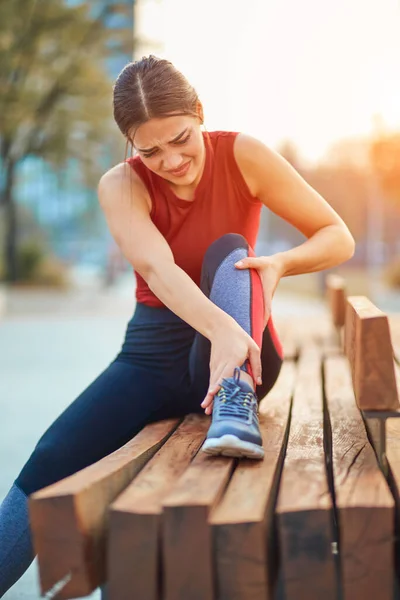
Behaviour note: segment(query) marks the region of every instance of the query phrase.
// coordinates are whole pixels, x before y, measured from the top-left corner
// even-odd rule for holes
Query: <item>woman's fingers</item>
[[[265,259],[262,257],[245,257],[247,258],[240,259],[235,265],[236,268],[243,269],[253,268],[258,269],[263,268],[265,265]]]
[[[206,396],[201,404],[202,407],[205,408],[210,405],[213,401],[214,395],[219,391],[220,387],[220,383],[215,383],[210,385]]]
[[[210,374],[209,393],[212,389],[212,395],[214,395],[219,389],[226,370],[229,365],[225,362],[222,364],[215,368],[210,364]]]
[[[227,363],[223,367],[211,373],[210,378],[210,384],[206,396],[200,406],[205,409],[206,414],[211,414],[214,396],[217,394],[221,386],[223,378],[232,375],[234,367],[231,368]],[[228,371],[231,375],[227,375]],[[210,371],[213,371],[212,366]]]
[[[213,400],[208,407],[205,409],[205,414],[210,415],[212,414],[213,408]]]
[[[221,386],[223,379],[232,377],[234,372],[235,367],[242,365],[247,359],[249,360],[254,380],[257,385],[261,385],[262,379],[262,372],[260,350],[256,343],[243,331],[238,335],[236,330],[230,347],[226,347],[226,339],[223,340],[222,347],[218,347],[218,339],[216,343],[217,351],[213,353],[213,346],[212,348],[210,364],[210,381],[208,390],[204,399],[201,403],[201,407],[204,409],[206,414],[211,414],[212,410],[214,397],[218,392]],[[227,361],[222,362],[224,354],[230,356]],[[236,352],[232,353],[232,348],[235,348]],[[235,334],[238,338],[235,344]]]
[[[233,365],[226,364],[220,375],[214,384],[211,384],[209,388],[206,396],[201,405],[205,410],[205,414],[211,414],[212,412],[214,396],[216,395],[221,387],[222,381],[225,378],[232,377],[236,364],[231,364]],[[216,380],[213,378],[214,382]]]
[[[237,364],[225,364],[224,368],[219,370],[219,374],[218,378],[214,373],[212,379],[214,383],[210,383],[206,396],[202,402],[201,405],[207,415],[212,413],[214,397],[218,392],[221,386],[223,378],[227,378],[232,377],[234,370]],[[260,351],[257,345],[255,345],[249,348],[249,360],[254,379],[257,385],[262,385],[262,372]]]

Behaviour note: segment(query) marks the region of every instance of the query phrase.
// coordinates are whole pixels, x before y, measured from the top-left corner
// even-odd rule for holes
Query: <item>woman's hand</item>
[[[242,259],[235,264],[236,268],[241,270],[251,268],[257,270],[260,276],[262,284],[264,300],[264,327],[267,325],[271,312],[272,299],[278,284],[283,274],[283,265],[278,255],[267,257],[250,257]]]
[[[213,398],[220,388],[223,378],[232,377],[235,368],[244,364],[248,358],[254,379],[259,386],[262,382],[260,349],[254,341],[242,328],[237,322],[231,319],[231,322],[224,321],[215,332],[211,339],[210,376],[210,385],[206,396],[201,405],[205,410],[205,414],[212,414]]]

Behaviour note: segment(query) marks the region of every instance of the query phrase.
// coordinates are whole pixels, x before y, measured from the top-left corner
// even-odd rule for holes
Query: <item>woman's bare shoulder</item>
[[[116,194],[120,193],[120,197],[128,195],[133,199],[140,198],[145,200],[151,210],[151,201],[146,187],[141,179],[134,169],[127,163],[127,162],[123,162],[116,165],[103,174],[99,181],[98,188],[99,203],[103,206],[107,204],[111,201],[115,203]]]
[[[121,162],[110,169],[103,174],[100,179],[99,184],[99,188],[112,189],[115,185],[120,184],[125,184],[129,182],[130,184],[137,185],[143,184],[140,178],[134,169],[126,162]]]

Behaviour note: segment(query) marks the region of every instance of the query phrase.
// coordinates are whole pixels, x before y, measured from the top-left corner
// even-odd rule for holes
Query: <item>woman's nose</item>
[[[163,164],[165,170],[169,171],[177,169],[183,164],[183,160],[181,155],[176,153],[172,153],[167,156],[164,157]]]

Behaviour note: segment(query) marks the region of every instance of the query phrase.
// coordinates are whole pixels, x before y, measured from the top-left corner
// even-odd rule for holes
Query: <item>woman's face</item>
[[[133,141],[133,145],[145,165],[153,172],[177,186],[188,186],[199,181],[203,168],[205,153],[205,148],[199,119],[190,115],[178,115],[164,118],[154,118],[141,125],[136,131]]]

